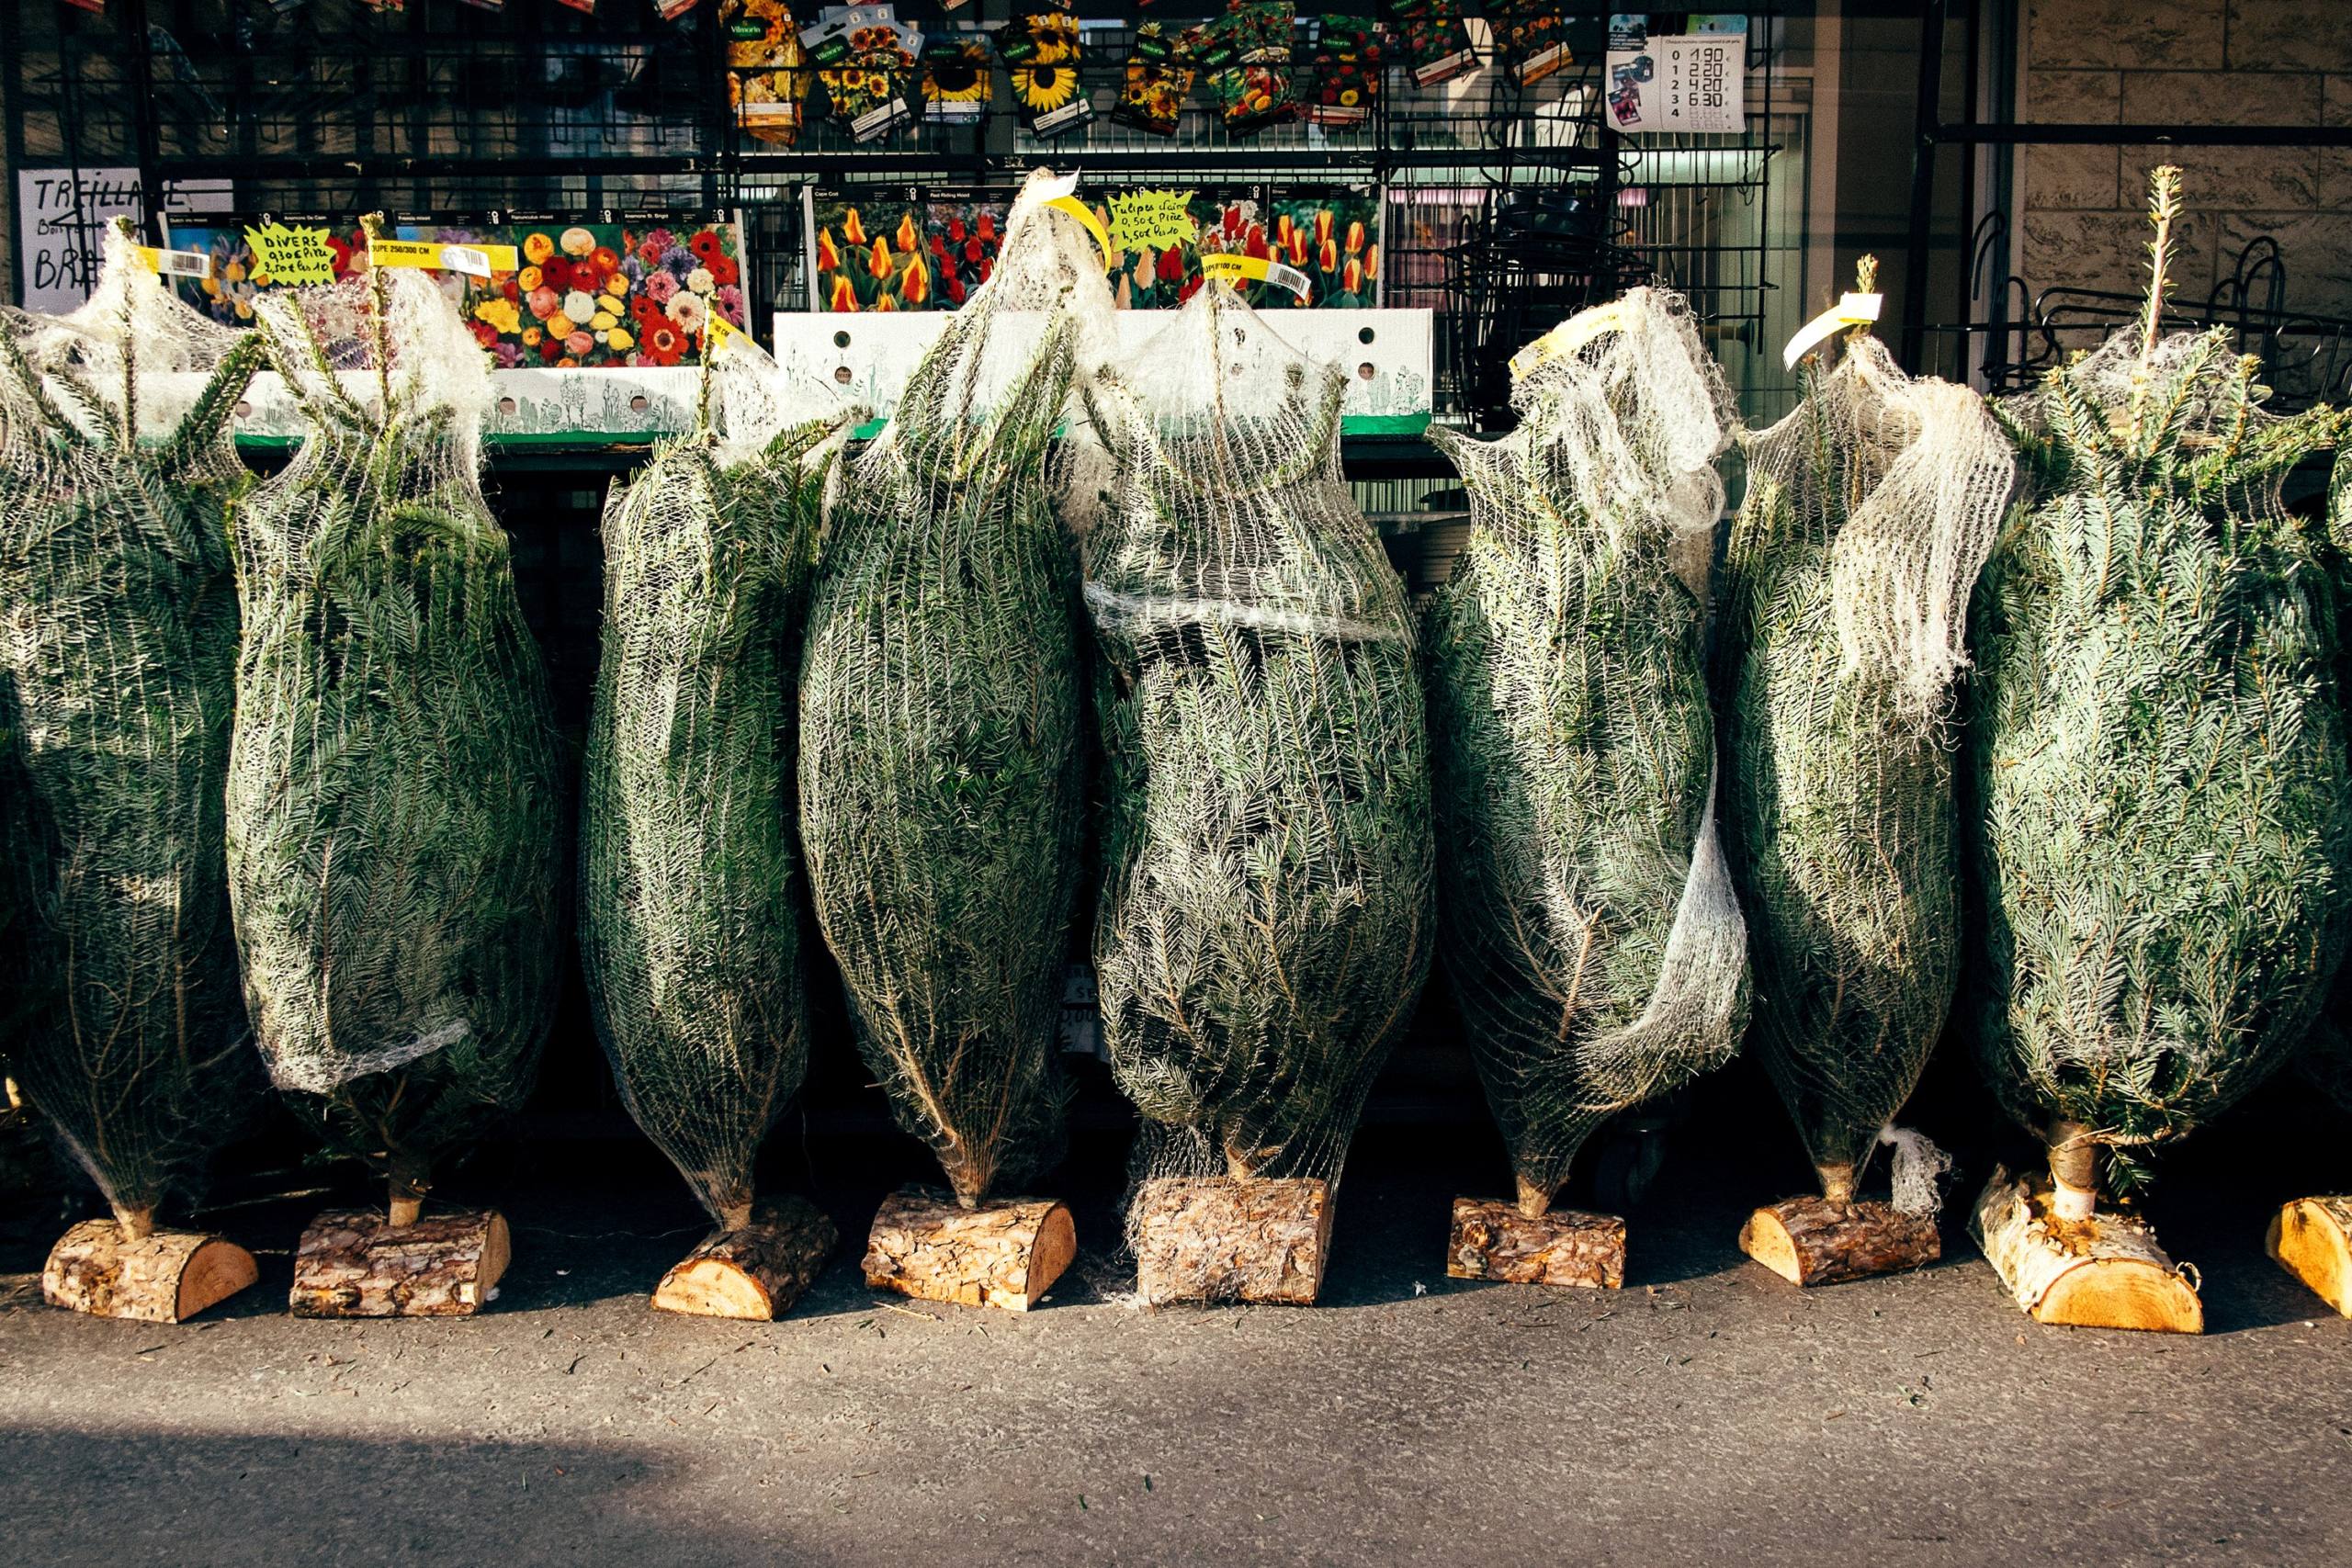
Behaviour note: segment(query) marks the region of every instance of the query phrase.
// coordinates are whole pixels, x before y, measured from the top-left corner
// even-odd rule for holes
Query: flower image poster
[[[933,309],[941,290],[925,237],[926,215],[912,203],[825,198],[814,204],[813,267],[814,310],[837,312],[893,311]]]
[[[975,195],[930,201],[926,212],[926,240],[937,280],[938,306],[948,309],[959,307],[991,274],[999,252],[1003,226],[1009,215],[1010,201],[1002,196]]]

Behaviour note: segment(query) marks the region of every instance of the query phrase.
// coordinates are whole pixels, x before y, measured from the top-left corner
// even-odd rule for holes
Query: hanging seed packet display
[[[781,1314],[813,1278],[836,1237],[830,1220],[797,1197],[754,1205],[754,1164],[765,1134],[799,1087],[807,1061],[790,743],[792,692],[789,637],[833,463],[861,412],[844,408],[819,382],[795,387],[748,338],[733,333],[707,355],[697,428],[663,450],[608,506],[604,527],[607,561],[602,658],[587,739],[581,833],[581,951],[592,1016],[630,1114],[684,1176],[718,1227],[656,1290],[657,1307],[763,1320]]]
[[[985,118],[990,101],[991,59],[987,35],[977,32],[936,35],[924,44],[922,87],[926,117],[942,123],[967,123]]]
[[[912,116],[908,96],[914,85],[917,62],[894,26],[877,24],[854,31],[850,51],[841,64],[820,68],[816,75],[826,92],[831,120],[855,141],[862,143],[877,139]]]
[[[491,397],[484,354],[425,273],[380,265],[353,282],[264,297],[262,335],[309,428],[296,457],[235,513],[243,633],[228,787],[228,864],[249,1011],[271,1079],[335,1154],[362,1159],[390,1179],[389,1211],[322,1213],[297,1252],[295,1310],[353,1315],[471,1313],[485,1301],[508,1254],[504,1222],[493,1213],[420,1213],[437,1167],[521,1100],[530,1083],[557,986],[563,879],[565,762],[548,710],[545,676],[515,594],[508,542],[480,491],[480,426]],[[370,345],[368,368],[345,379],[328,369],[320,343],[347,334]]]
[[[2132,1154],[2183,1136],[2229,1106],[2303,1043],[2344,944],[2352,873],[2352,786],[2340,708],[2323,695],[2334,649],[2312,540],[2280,506],[2280,479],[2301,458],[2339,442],[2345,420],[2330,410],[2274,418],[2226,330],[2165,336],[2159,328],[2178,201],[2177,170],[2155,171],[2151,288],[2143,321],[2050,373],[2014,416],[2030,501],[2008,525],[1984,573],[1970,641],[1980,670],[1968,761],[1982,819],[1972,821],[1984,893],[1982,1058],[2004,1106],[2049,1146],[2049,1179],[1996,1172],[1975,1214],[1979,1239],[2018,1303],[2041,1321],[2198,1331],[2202,1314],[2144,1224],[2099,1200],[2142,1177]]]
[[[1012,98],[1023,128],[1037,138],[1050,138],[1087,125],[1093,118],[1092,103],[1081,79],[1081,44],[1078,19],[1066,11],[1018,14],[1000,33],[1000,51],[1008,67]]]
[[[1416,85],[1426,87],[1442,83],[1472,68],[1476,62],[1458,0],[1397,0],[1389,12],[1409,73]]]
[[[224,512],[249,481],[230,444],[231,412],[258,359],[257,346],[178,301],[124,220],[106,233],[103,266],[91,300],[66,317],[18,315],[0,323],[0,784],[10,791],[11,832],[1,845],[21,1008],[10,1035],[8,1070],[107,1201],[112,1216],[75,1224],[55,1246],[42,1277],[49,1302],[99,1314],[175,1323],[254,1281],[254,1258],[207,1234],[157,1229],[158,1211],[190,1193],[213,1151],[241,1129],[262,1095],[238,990],[220,820],[239,627]]]
[[[1332,128],[1357,127],[1368,122],[1377,107],[1385,68],[1385,58],[1378,22],[1371,17],[1329,14],[1316,17],[1306,117],[1311,123]]]
[[[1286,0],[1237,0],[1227,15],[1207,24],[1210,44],[1203,63],[1211,66],[1200,82],[1204,101],[1216,109],[1228,134],[1242,135],[1298,118],[1301,108],[1290,64],[1295,8]]]
[[[1731,398],[1680,297],[1645,288],[1571,319],[1514,360],[1512,399],[1522,423],[1493,445],[1441,434],[1469,490],[1474,517],[1467,547],[1429,613],[1430,671],[1446,964],[1491,1105],[1518,1172],[1518,1203],[1457,1199],[1447,1268],[1453,1276],[1614,1288],[1623,1280],[1624,1221],[1551,1207],[1580,1145],[1606,1118],[1650,1100],[1729,1059],[1746,1016],[1744,925],[1716,839],[1713,727],[1702,664],[1708,560],[1724,493],[1713,465],[1731,436]]]
[[[1109,455],[1111,477],[1085,536],[1086,599],[1102,654],[1096,706],[1108,768],[1103,880],[1093,952],[1105,1041],[1119,1081],[1147,1119],[1128,1227],[1144,1300],[1313,1303],[1325,1273],[1334,1189],[1372,1078],[1412,1014],[1433,948],[1432,854],[1423,704],[1404,590],[1340,474],[1338,436],[1345,378],[1335,367],[1301,359],[1223,284],[1212,281],[1137,357],[1140,374],[1108,370],[1088,386],[1088,413]]]
[[[939,1299],[1025,1308],[1052,1282],[1075,1247],[1067,1208],[1004,1195],[1056,1165],[1062,1147],[1062,1091],[1055,1058],[1083,794],[1076,565],[1054,509],[1048,455],[1082,348],[1109,337],[1109,299],[1096,239],[1057,200],[1069,186],[1037,171],[1015,205],[990,276],[955,314],[909,380],[890,425],[851,468],[815,581],[800,684],[802,843],[820,925],[843,975],[859,1047],[903,1126],[936,1153],[953,1192],[910,1188],[888,1200],[871,1230],[864,1270],[870,1283]]]
[[[1748,486],[1728,553],[1730,690],[1725,707],[1724,837],[1747,924],[1758,1004],[1748,1040],[1781,1093],[1818,1173],[1822,1194],[1758,1209],[1741,1233],[1744,1250],[1798,1284],[1827,1283],[1933,1261],[1939,1255],[1937,1177],[1951,1163],[1919,1135],[1893,1126],[1945,1024],[1958,976],[1963,923],[1952,761],[1958,740],[1954,706],[1968,596],[2000,525],[2016,471],[2012,447],[1978,395],[1964,387],[1904,376],[1882,343],[1865,332],[1853,337],[1832,370],[1808,357],[1799,368],[1804,401],[1778,425],[1747,438]],[[1892,1145],[1892,1203],[1857,1201],[1861,1179],[1879,1145]]]
[[[1196,74],[1190,62],[1188,41],[1193,35],[1189,29],[1171,38],[1159,21],[1141,22],[1125,71],[1123,93],[1111,116],[1115,122],[1159,136],[1172,137],[1177,132],[1184,102],[1192,91]]]
[[[728,56],[729,97],[739,123],[754,140],[788,148],[796,143],[803,124],[803,106],[811,82],[793,16],[782,0],[724,0],[721,16]]]

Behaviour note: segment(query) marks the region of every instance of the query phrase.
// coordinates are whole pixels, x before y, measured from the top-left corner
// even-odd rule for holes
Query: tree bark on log
[[[1317,1300],[1327,1269],[1333,1207],[1329,1184],[1315,1179],[1264,1179],[1227,1177],[1155,1179],[1143,1182],[1131,1210],[1129,1229],[1138,1266],[1138,1292],[1148,1305],[1231,1302],[1311,1306]]]
[[[2136,1217],[2101,1209],[2088,1222],[2072,1223],[2056,1217],[2049,1181],[2016,1177],[1997,1167],[1978,1201],[1971,1225],[1985,1255],[2018,1303],[2038,1322],[2080,1326],[2202,1333],[2202,1312],[2197,1291],[2159,1246],[2151,1227]]]
[[[2265,1245],[2269,1256],[2327,1302],[2338,1314],[2352,1317],[2352,1196],[2335,1195],[2299,1199],[2287,1203],[2270,1223]]]
[[[167,1324],[182,1322],[254,1283],[259,1277],[255,1259],[244,1248],[209,1234],[156,1230],[136,1239],[128,1237],[114,1219],[87,1220],[73,1226],[55,1243],[41,1274],[43,1295],[50,1304],[94,1315]]]
[[[1539,1216],[1529,1216],[1519,1207],[1506,1201],[1458,1197],[1453,1201],[1447,1255],[1447,1274],[1453,1278],[1597,1289],[1618,1289],[1623,1287],[1627,1228],[1623,1217],[1566,1209],[1552,1209]]]
[[[379,1210],[323,1211],[302,1234],[296,1254],[289,1305],[296,1316],[365,1317],[470,1315],[492,1299],[512,1256],[507,1222],[495,1211],[443,1213],[396,1228]]]
[[[1840,1202],[1819,1197],[1799,1197],[1756,1210],[1743,1225],[1737,1241],[1743,1252],[1799,1287],[1834,1283],[1919,1268],[1940,1258],[1940,1237],[1933,1214],[1912,1214],[1875,1201]]]
[[[675,1313],[761,1321],[782,1317],[813,1281],[839,1240],[832,1222],[806,1200],[791,1197],[760,1203],[747,1224],[714,1233],[666,1273],[652,1295],[653,1307]]]
[[[867,1285],[925,1300],[1025,1312],[1047,1291],[1076,1256],[1075,1228],[1069,1210],[1057,1201],[1023,1198],[990,1201],[967,1211],[944,1190],[909,1187],[886,1198],[872,1224],[862,1266]]]

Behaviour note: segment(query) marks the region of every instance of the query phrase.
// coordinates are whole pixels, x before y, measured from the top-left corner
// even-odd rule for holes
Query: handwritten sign
[[[20,169],[17,173],[18,209],[21,218],[19,281],[25,308],[44,312],[66,312],[84,303],[94,287],[101,263],[103,235],[108,221],[119,213],[141,220],[145,211],[135,167],[100,167],[79,169]]]
[[[296,287],[334,283],[334,254],[328,244],[329,233],[325,228],[290,227],[272,220],[258,228],[246,228],[243,232],[254,256],[254,282]]]
[[[1143,189],[1114,192],[1109,196],[1111,248],[1122,253],[1149,247],[1157,251],[1179,246],[1196,239],[1199,228],[1189,212],[1193,193],[1188,191]]]

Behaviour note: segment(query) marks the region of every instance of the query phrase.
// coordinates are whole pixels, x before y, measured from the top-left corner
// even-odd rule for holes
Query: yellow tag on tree
[[[1091,209],[1074,196],[1062,196],[1046,202],[1046,206],[1067,212],[1078,220],[1096,240],[1102,254],[1106,271],[1114,265],[1117,258],[1110,235]]]
[[[519,267],[517,248],[510,245],[474,245],[425,242],[375,239],[368,249],[371,266],[418,268],[452,271],[484,278],[499,272],[513,273]]]
[[[750,341],[749,334],[742,329],[737,327],[713,308],[707,312],[704,334],[706,355],[714,356],[740,342]]]
[[[1160,250],[1180,246],[1198,238],[1198,226],[1189,212],[1193,192],[1170,190],[1136,190],[1115,192],[1109,197],[1111,248],[1121,254],[1146,247]]]
[[[1306,274],[1286,265],[1263,258],[1237,254],[1218,253],[1201,255],[1203,277],[1231,282],[1243,279],[1261,281],[1288,290],[1304,301],[1311,294],[1311,282]]]
[[[1509,363],[1509,372],[1516,379],[1554,359],[1574,354],[1603,333],[1624,330],[1625,315],[1621,304],[1614,301],[1577,312],[1516,353]]]
[[[210,276],[210,257],[209,253],[175,250],[141,245],[136,248],[149,268],[166,277],[189,277],[200,279]]]
[[[243,232],[254,254],[253,280],[257,283],[296,287],[332,284],[334,280],[333,252],[329,245],[329,233],[325,228],[291,227],[273,221],[257,228],[247,228]]]

